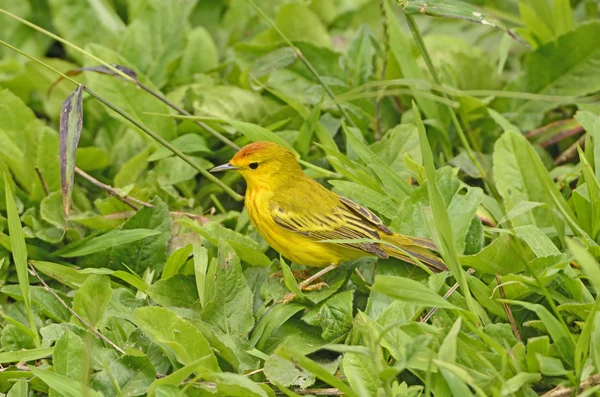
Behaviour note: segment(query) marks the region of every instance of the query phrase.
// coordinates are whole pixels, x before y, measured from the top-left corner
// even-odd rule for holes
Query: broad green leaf
[[[160,234],[160,231],[149,229],[132,229],[130,230],[113,230],[103,235],[89,239],[83,243],[75,242],[72,246],[68,246],[56,253],[60,256],[69,258],[89,255],[101,251],[103,251],[115,246],[129,244],[150,237]]]
[[[252,331],[250,340],[252,345],[262,351],[269,337],[284,323],[297,313],[305,308],[305,306],[295,302],[284,305],[280,304],[274,306],[262,316]]]
[[[359,139],[356,134],[361,133],[354,129],[348,128],[343,123],[342,127],[349,145],[358,155],[366,165],[368,165],[379,178],[382,182],[384,187],[393,195],[401,199],[409,195],[412,190],[412,187],[395,173],[388,164],[387,164]]]
[[[185,246],[180,248],[172,253],[169,257],[161,275],[161,279],[167,279],[176,275],[188,259],[192,252],[193,246],[189,244]]]
[[[274,21],[280,32],[290,40],[295,41],[307,41],[319,46],[326,47],[331,47],[331,40],[326,28],[320,20],[307,5],[300,3],[290,3],[280,6]],[[282,37],[272,28],[258,37],[261,42],[274,43],[283,42]]]
[[[228,229],[221,225],[215,222],[210,222],[201,226],[197,223],[189,219],[182,219],[177,222],[199,233],[213,244],[217,246],[220,240],[225,241],[232,246],[237,254],[243,261],[255,266],[268,266],[272,261],[260,251],[260,246],[253,240],[249,237]]]
[[[342,359],[343,370],[350,385],[359,397],[368,397],[377,395],[378,382],[377,371],[375,365],[370,357],[366,357],[360,354],[349,352],[344,354],[343,361]]]
[[[293,49],[289,47],[281,47],[283,48],[278,48],[258,58],[252,65],[249,71],[249,85],[255,89],[261,88],[262,84],[257,84],[253,79],[260,79],[265,76],[266,76],[275,71],[287,67],[296,61],[297,57]]]
[[[303,369],[296,366],[292,363],[276,355],[271,355],[265,360],[264,367],[264,373],[269,382],[286,387],[296,385],[302,388],[307,388],[313,384],[316,379],[314,375]]]
[[[73,302],[73,310],[81,316],[89,321],[92,326],[96,326],[103,318],[107,307],[112,295],[109,277],[104,275],[93,275],[87,278],[76,293]]]
[[[137,274],[133,274],[129,271],[122,271],[120,270],[116,271],[104,268],[87,268],[79,271],[80,274],[100,274],[111,275],[127,283],[140,291],[145,292],[148,288],[148,284],[141,278]]]
[[[210,370],[219,371],[217,360],[211,348],[201,332],[188,321],[179,317],[173,312],[167,309],[158,307],[142,307],[135,310],[134,315],[137,325],[151,336],[159,345],[167,347],[175,353],[180,361],[185,365],[195,362]]]
[[[394,217],[398,210],[398,205],[389,197],[362,185],[348,181],[336,180],[330,180],[329,183],[334,186],[336,192],[357,202],[362,205],[367,207],[390,219]]]
[[[185,134],[169,142],[175,147],[185,154],[200,153],[209,153],[210,151],[205,139],[201,136],[196,134]],[[173,156],[173,154],[170,150],[163,146],[162,146],[149,156],[147,160],[150,162],[159,160],[168,157]]]
[[[539,47],[534,51],[526,55],[524,62],[522,75],[507,87],[508,90],[555,96],[582,96],[598,91],[600,87],[600,77],[595,71],[595,66],[600,58],[600,43],[596,40],[586,40],[590,37],[597,37],[600,33],[600,22],[594,21],[579,25],[573,30]],[[524,130],[535,128],[542,119],[544,113],[556,105],[556,103],[536,100],[508,99],[502,99],[496,108],[502,112],[510,112],[513,116],[512,120]],[[538,70],[545,70],[547,65],[552,65],[545,74],[540,74]]]
[[[0,118],[3,122],[0,126],[0,157],[10,170],[12,174],[23,190],[29,193],[38,191],[42,194],[39,182],[34,170],[34,162],[28,160],[35,159],[35,151],[40,133],[44,128],[44,124],[35,117],[35,113],[18,97],[6,88],[0,91]],[[5,15],[2,19],[8,19]]]
[[[501,394],[503,396],[508,396],[512,395],[517,392],[524,386],[530,383],[534,382],[538,382],[541,378],[541,374],[537,373],[525,372],[521,372],[509,379],[502,385]]]
[[[156,196],[150,203],[154,207],[142,207],[135,215],[130,218],[121,226],[122,232],[145,229],[152,229],[155,234],[151,234],[130,244],[119,244],[110,251],[105,251],[104,254],[108,255],[109,268],[116,270],[125,270],[124,265],[131,269],[138,274],[142,274],[148,268],[158,273],[162,270],[167,260],[167,248],[172,228],[172,221],[167,204]],[[89,261],[103,260],[99,258],[89,257]]]
[[[96,374],[92,386],[99,391],[105,396],[113,395],[132,396],[145,395],[149,387],[155,380],[156,376],[156,372],[147,356],[139,356],[125,355],[110,363],[106,369]]]
[[[202,378],[216,383],[216,389],[219,394],[234,397],[267,397],[269,396],[259,385],[242,375],[226,372],[228,373],[205,373]]]
[[[321,380],[338,389],[348,397],[357,397],[353,390],[346,384],[330,373],[322,366],[316,362],[305,356],[296,354],[294,351],[283,345],[282,345],[276,350],[276,354],[283,358],[296,364],[313,374]]]
[[[522,258],[522,252],[516,249],[516,244],[511,242],[511,237],[507,235],[503,236],[501,235],[493,241],[481,251],[476,254],[461,257],[461,261],[464,265],[472,268],[481,273],[494,274],[498,273],[502,275],[524,271],[528,258]]]
[[[209,297],[207,293],[206,282],[206,278],[208,267],[208,251],[203,247],[198,244],[194,244],[193,247],[194,275],[195,274],[196,287],[200,302],[201,306],[204,307]]]
[[[53,17],[54,24],[57,28],[58,33],[64,38],[75,44],[82,46],[88,43],[96,43],[115,48],[117,46],[125,29],[125,24],[114,10],[108,3],[102,2],[94,2],[92,7],[86,1],[52,0],[49,3]],[[78,52],[71,49],[67,48],[68,54],[80,62],[86,57]],[[82,24],[81,21],[86,21],[86,24]]]
[[[542,232],[540,228],[534,225],[526,225],[515,227],[513,230],[517,235],[525,241],[537,257],[544,257],[561,254],[560,252],[548,236]]]
[[[158,281],[148,288],[147,293],[155,302],[164,307],[180,307],[191,308],[199,298],[194,277],[192,276],[177,275],[167,279]]]
[[[258,363],[257,358],[249,354],[251,347],[246,338],[235,335],[227,335],[212,327],[210,325],[198,320],[194,320],[193,324],[200,330],[211,346],[221,358],[225,360],[239,373],[249,370],[256,370]]]
[[[450,330],[447,333],[442,343],[438,352],[438,359],[446,361],[450,363],[455,363],[457,356],[457,338],[460,331],[461,326],[462,322],[460,316],[454,323]]]
[[[565,369],[560,359],[552,357],[544,356],[538,353],[536,356],[541,373],[546,376],[558,376],[565,375],[567,371]]]
[[[26,380],[27,379],[21,378],[12,386],[10,390],[6,395],[8,397],[27,397],[28,395],[28,384]]]
[[[525,202],[545,203],[547,199],[543,186],[536,176],[535,170],[529,163],[526,145],[529,145],[518,133],[506,132],[496,141],[494,153],[494,176],[499,193],[503,198],[506,209],[511,216],[511,221],[514,226],[529,224],[535,224],[539,227],[545,227],[552,224],[552,215],[546,206],[531,207],[531,211],[521,211]]]
[[[536,313],[546,328],[561,355],[568,364],[572,364],[574,360],[575,344],[572,336],[566,326],[555,317],[544,306],[527,302],[519,301],[508,301],[509,303],[521,306]]]
[[[33,366],[29,368],[33,375],[39,378],[50,387],[66,397],[79,397],[84,395],[91,397],[102,397],[102,394],[90,388],[84,384],[71,379],[63,375],[44,369]]]
[[[107,152],[103,149],[95,147],[78,147],[76,151],[76,165],[81,169],[86,172],[90,172],[94,171],[103,170],[109,166],[109,156]]]
[[[227,242],[220,240],[219,246],[218,269],[216,273],[215,284],[215,292],[214,299],[206,304],[202,312],[202,319],[220,330],[227,335],[246,335],[252,328],[254,324],[254,319],[252,315],[252,294],[243,275],[240,260],[231,246]]]
[[[428,307],[435,307],[459,310],[461,309],[448,301],[444,299],[426,286],[417,281],[402,277],[383,275],[379,275],[375,277],[375,281],[371,290],[382,293],[390,297],[403,301]]]
[[[156,395],[161,396],[163,394],[156,393],[156,389],[162,386],[177,386],[190,376],[194,372],[204,367],[205,363],[203,358],[201,358],[188,364],[183,367],[178,369],[167,376],[154,380],[150,386],[149,385],[148,396],[151,397]]]
[[[347,60],[348,64],[348,70],[350,86],[357,87],[367,82],[373,73],[373,58],[375,54],[375,48],[374,48],[370,30],[368,25],[361,25],[355,34],[348,49],[348,56]]]
[[[217,67],[219,62],[219,52],[209,30],[202,26],[197,26],[185,35],[186,41],[179,67],[175,73],[175,78],[178,84],[183,84],[192,82],[195,74],[201,73],[205,73]],[[197,54],[202,54],[201,58]]]
[[[55,279],[71,288],[75,289],[82,285],[89,276],[81,273],[71,267],[55,263],[42,261],[30,261],[36,269],[46,275]]]
[[[279,260],[283,275],[283,281],[286,286],[290,292],[294,294],[300,299],[305,298],[304,294],[300,288],[290,268],[287,264],[281,255]]]
[[[193,7],[194,3],[186,0],[177,0],[169,4],[158,1],[151,1],[139,7],[135,16],[130,22],[123,35],[119,51],[122,55],[136,65],[140,71],[156,84],[159,88],[164,86],[168,82],[170,69],[169,65],[176,61],[181,56],[185,35],[186,22]]]
[[[90,365],[91,365],[88,351],[84,343],[81,338],[69,330],[59,338],[55,345],[53,355],[53,360],[54,372],[67,377],[78,382],[86,382]]]
[[[352,327],[352,320],[354,291],[346,291],[336,294],[308,310],[302,319],[310,325],[320,326],[322,330],[322,336],[324,340],[330,341],[340,337],[347,333]]]
[[[567,242],[569,249],[574,255],[578,263],[594,288],[598,298],[600,295],[600,266],[592,254],[579,243],[575,240],[568,238]]]
[[[536,372],[536,373],[540,371],[539,364],[537,359],[537,355],[540,354],[543,356],[547,356],[549,352],[550,344],[550,338],[546,335],[537,337],[529,338],[527,342],[527,361],[528,371],[532,373]]]

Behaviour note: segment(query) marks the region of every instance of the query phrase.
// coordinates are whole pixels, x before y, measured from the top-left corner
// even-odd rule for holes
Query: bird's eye
[[[257,169],[259,165],[258,162],[252,162],[250,163],[249,164],[249,168],[252,169]]]

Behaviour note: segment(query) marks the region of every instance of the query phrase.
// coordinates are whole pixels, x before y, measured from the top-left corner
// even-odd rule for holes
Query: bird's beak
[[[219,172],[233,170],[237,170],[238,168],[229,163],[227,163],[213,168],[208,171],[212,173],[216,172]]]

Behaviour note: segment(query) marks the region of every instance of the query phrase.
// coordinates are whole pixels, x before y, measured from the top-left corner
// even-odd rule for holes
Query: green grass
[[[600,319],[600,104],[599,99],[600,16],[593,2],[502,2],[483,0],[477,8],[454,0],[418,1],[197,1],[99,2],[91,9],[86,0],[7,0],[0,8],[0,301],[0,392],[8,395],[207,396],[343,395],[348,396],[557,396],[600,393]],[[306,173],[336,192],[372,209],[396,232],[434,239],[450,271],[436,275],[402,261],[367,258],[343,264],[326,276],[328,288],[302,293],[291,274],[303,265],[286,262],[256,232],[242,206],[244,182],[236,173],[214,176],[205,170],[228,161],[238,148],[258,139],[278,142],[296,153]],[[299,296],[293,303],[279,303],[291,291]],[[284,281],[269,276],[283,270]]]

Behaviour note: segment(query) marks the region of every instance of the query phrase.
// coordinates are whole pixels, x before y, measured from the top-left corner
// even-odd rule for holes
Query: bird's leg
[[[329,286],[324,282],[320,282],[312,285],[310,284],[319,279],[326,274],[336,268],[339,264],[332,264],[321,270],[300,283],[299,286],[300,290],[306,291],[319,290],[325,286]],[[295,293],[291,292],[285,296],[282,301],[284,304],[290,302],[298,297]]]
[[[334,269],[339,265],[336,264],[332,264],[322,269],[313,275],[309,277],[303,281],[299,284],[299,288],[302,290],[306,290],[311,287],[310,284],[323,276]]]

